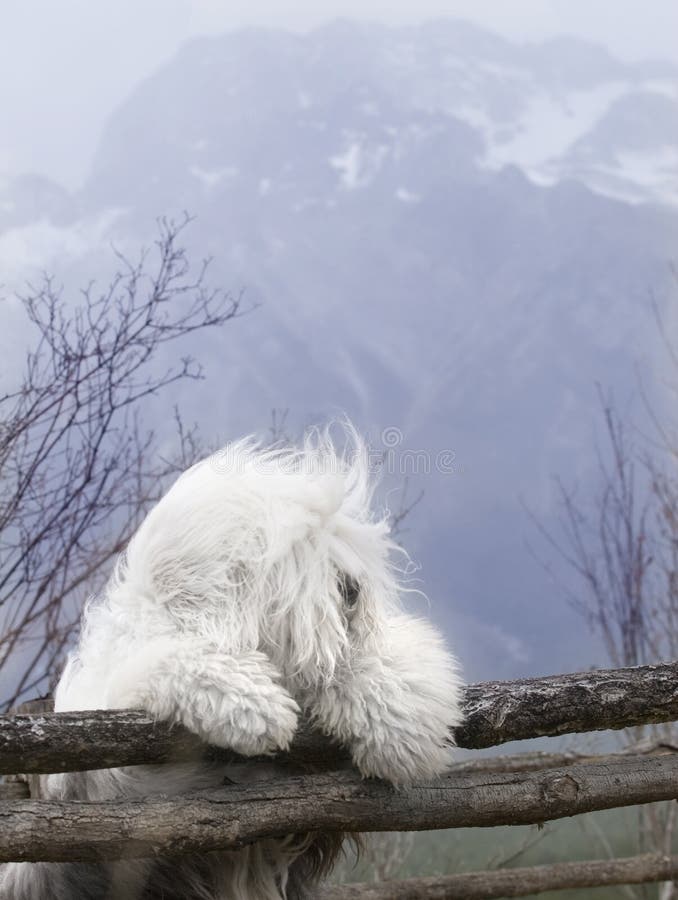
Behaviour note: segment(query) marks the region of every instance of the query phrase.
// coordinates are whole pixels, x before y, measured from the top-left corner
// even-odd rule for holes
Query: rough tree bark
[[[157,797],[106,802],[15,801],[0,805],[0,861],[89,860],[207,851],[218,848],[235,849],[259,839],[310,830],[343,831],[424,830],[457,827],[532,824],[597,810],[678,798],[678,754],[656,757],[628,757],[611,762],[582,765],[534,773],[479,775],[472,773],[456,774],[406,790],[396,790],[386,783],[363,779],[353,772],[284,777],[275,781],[238,785],[172,798]]]
[[[649,756],[665,755],[676,752],[677,747],[659,742],[627,747],[616,754],[588,754],[571,751],[552,753],[540,751],[468,759],[454,762],[450,768],[450,775],[469,773],[486,776],[495,773],[511,773],[534,772],[592,763],[604,764],[611,763],[630,756]],[[35,785],[38,775],[8,775],[0,786],[0,802],[18,799],[40,799],[39,789],[32,793],[31,787]],[[316,772],[338,770],[319,762],[313,766]],[[298,774],[298,766],[290,766],[291,774]],[[351,768],[350,761],[346,755],[346,765],[339,768]],[[238,757],[233,754],[233,761],[239,761]],[[276,767],[281,770],[280,762],[276,762]]]
[[[457,745],[469,748],[483,748],[514,740],[571,733],[625,728],[631,725],[664,722],[678,720],[678,663],[612,669],[517,680],[510,682],[485,682],[467,687],[465,704],[466,718],[464,725],[456,732]]]
[[[464,704],[466,721],[454,736],[459,747],[482,748],[516,740],[578,732],[623,728],[633,725],[678,720],[678,663],[666,664],[468,685]],[[146,763],[176,762],[208,754],[233,757],[204,747],[198,739],[181,728],[153,722],[145,713],[132,711],[99,711],[70,713],[0,716],[0,774],[69,771]],[[330,745],[327,739],[302,725],[291,752],[280,760],[326,770],[346,766],[346,752]]]

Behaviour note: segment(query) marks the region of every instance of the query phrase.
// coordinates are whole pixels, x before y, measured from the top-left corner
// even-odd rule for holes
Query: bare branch
[[[205,287],[206,261],[194,268],[178,240],[190,218],[176,223],[161,219],[154,253],[142,252],[134,262],[117,252],[118,272],[101,292],[92,282],[74,302],[48,275],[21,300],[36,339],[27,357],[21,386],[0,398],[0,553],[4,562],[0,576],[0,674],[6,686],[5,708],[36,685],[48,688],[75,628],[84,598],[101,588],[113,561],[178,467],[176,460],[159,460],[157,437],[140,423],[144,401],[182,380],[202,378],[201,366],[189,356],[168,364],[164,345],[202,329],[221,326],[240,312],[240,299]],[[199,443],[194,432],[179,426],[180,466],[194,462]],[[21,650],[22,669],[11,687],[4,673]]]
[[[678,857],[653,854],[646,854],[622,859],[562,863],[491,871],[473,872],[438,877],[416,878],[379,884],[352,884],[320,888],[317,900],[490,900],[494,898],[520,897],[555,890],[578,889],[616,885],[654,883],[678,877]]]

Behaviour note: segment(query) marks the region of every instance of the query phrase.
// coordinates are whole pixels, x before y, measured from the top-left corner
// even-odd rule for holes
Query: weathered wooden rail
[[[487,748],[518,740],[613,729],[678,720],[678,663],[611,669],[502,682],[483,682],[466,687],[464,704],[465,724],[454,733],[457,746],[470,749]],[[179,727],[156,722],[140,711],[92,711],[0,716],[0,774],[57,772],[142,764],[160,764],[192,759],[204,754],[226,759],[235,759],[237,755],[204,747],[196,736]],[[280,758],[292,764],[332,769],[347,762],[346,752],[303,723],[289,754]]]
[[[238,848],[262,838],[309,830],[347,831],[390,831],[537,823],[590,811],[678,798],[678,754],[669,746],[602,757],[536,753],[460,761],[442,778],[399,791],[377,780],[363,780],[351,767],[345,751],[303,725],[290,753],[276,760],[290,768],[274,781],[258,781],[168,798],[160,796],[105,802],[74,802],[29,798],[27,784],[7,783],[0,788],[0,861],[81,861]],[[668,664],[469,685],[465,698],[465,724],[453,735],[461,747],[482,748],[517,740],[678,720],[678,663]],[[238,759],[233,753],[206,747],[184,729],[155,722],[138,711],[67,712],[36,712],[0,717],[0,774],[35,774],[143,764],[163,764],[198,758]],[[421,879],[389,885],[389,893],[379,893],[378,886],[327,888],[322,897],[371,898],[521,896],[508,891],[506,878],[494,886],[505,893],[473,893],[473,879],[460,875],[442,879]],[[618,866],[610,877],[623,878],[633,870],[634,877],[652,881],[675,876],[675,860],[653,858]],[[550,883],[550,866],[548,872],[534,870],[535,885]],[[572,878],[594,878],[595,869],[584,875],[571,871]],[[489,892],[492,885],[476,879]]]
[[[305,831],[391,831],[534,824],[591,811],[678,798],[678,754],[647,758],[634,757],[532,773],[483,775],[452,773],[436,781],[399,791],[379,781],[367,781],[351,771],[302,776],[289,776],[272,781],[226,787],[170,798],[160,797],[102,802],[16,801],[0,805],[0,861],[17,860],[87,861],[239,848],[258,839]]]

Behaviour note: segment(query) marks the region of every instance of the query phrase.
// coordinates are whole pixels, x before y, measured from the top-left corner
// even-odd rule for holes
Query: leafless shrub
[[[658,412],[644,389],[645,407],[651,424],[649,432],[641,430],[636,423],[625,421],[611,397],[599,392],[605,429],[605,445],[598,455],[598,480],[596,496],[582,500],[576,492],[559,481],[560,531],[554,534],[537,523],[542,535],[576,575],[575,588],[565,590],[568,600],[602,638],[610,660],[616,667],[678,659],[678,481],[676,470],[678,447],[675,424]],[[668,854],[675,852],[678,809],[675,803],[646,806],[639,809],[638,848]],[[650,739],[675,744],[678,739],[674,725],[658,725],[634,730],[623,739],[632,743]],[[678,355],[655,304],[654,309],[661,339],[678,374]],[[661,900],[678,898],[676,883],[665,883],[658,888]],[[657,888],[641,887],[626,889],[639,897]]]
[[[47,276],[21,299],[35,338],[18,388],[0,397],[0,674],[4,706],[12,705],[21,696],[50,686],[66,646],[72,638],[84,599],[101,586],[116,555],[123,549],[142,516],[166,486],[168,476],[192,462],[199,451],[197,433],[183,426],[177,412],[178,451],[171,459],[160,458],[158,437],[144,422],[145,400],[182,380],[202,378],[201,366],[188,356],[165,368],[160,360],[164,346],[202,329],[220,326],[238,314],[239,300],[205,286],[206,261],[195,270],[178,240],[189,218],[178,223],[161,220],[155,247],[133,262],[117,253],[118,272],[103,292],[92,283],[73,301]]]

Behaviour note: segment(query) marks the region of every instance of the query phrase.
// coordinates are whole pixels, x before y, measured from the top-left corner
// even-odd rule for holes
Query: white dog
[[[338,453],[328,436],[313,432],[301,449],[261,450],[253,440],[242,441],[186,471],[142,523],[121,560],[104,596],[87,608],[78,650],[72,654],[56,692],[56,710],[140,707],[159,719],[179,722],[209,743],[248,755],[268,754],[290,746],[302,709],[324,731],[346,744],[359,771],[401,785],[441,774],[449,763],[450,729],[460,724],[460,682],[454,661],[431,625],[402,613],[387,523],[371,517],[368,455],[354,434],[350,452]],[[336,836],[299,836],[263,841],[237,852],[218,852],[172,859],[130,860],[107,864],[14,864],[3,868],[2,900],[152,900],[276,900],[311,896],[319,871],[331,864],[339,849]],[[231,769],[200,763],[131,768],[42,778],[43,792],[48,797],[106,800],[126,796],[177,793],[219,784]]]

